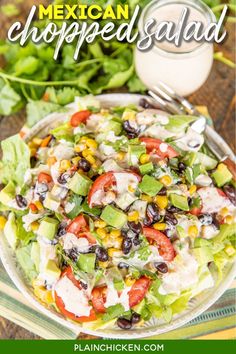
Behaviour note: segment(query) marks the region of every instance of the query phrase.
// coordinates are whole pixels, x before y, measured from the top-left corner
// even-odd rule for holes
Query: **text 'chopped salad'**
[[[18,134],[2,142],[3,157],[0,163],[0,178],[3,185],[0,194],[0,227],[13,250],[19,263],[30,283],[37,298],[46,305],[54,308],[67,318],[94,329],[116,326],[126,330],[141,325],[152,317],[169,322],[174,315],[186,309],[190,300],[204,290],[212,287],[221,279],[223,268],[235,257],[236,211],[235,184],[231,173],[223,162],[219,162],[208,150],[204,143],[204,137],[193,130],[190,124],[198,118],[189,116],[171,116],[167,113],[156,109],[142,98],[139,106],[101,108],[99,101],[92,97],[76,98],[71,107],[74,113],[65,112],[63,121],[45,135],[35,137],[26,143]]]

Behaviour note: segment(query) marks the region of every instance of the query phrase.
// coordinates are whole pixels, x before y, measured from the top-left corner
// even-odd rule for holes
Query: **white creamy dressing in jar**
[[[88,316],[90,315],[91,307],[89,304],[89,300],[87,295],[85,291],[82,289],[78,289],[73,283],[67,276],[63,276],[57,283],[54,290],[55,290],[57,294],[63,301],[66,310],[76,315],[77,316]]]

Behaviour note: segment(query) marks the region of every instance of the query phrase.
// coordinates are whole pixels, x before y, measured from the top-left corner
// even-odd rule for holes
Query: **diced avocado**
[[[31,244],[28,245],[23,247],[16,250],[16,257],[18,262],[24,271],[27,278],[32,281],[33,279],[37,277],[38,273],[36,270],[35,264],[34,263],[31,258]]]
[[[139,169],[142,175],[144,175],[150,173],[153,169],[154,167],[152,162],[148,162],[150,163],[147,163],[143,165],[139,166]]]
[[[103,126],[103,132],[108,132],[112,131],[116,134],[114,135],[119,135],[121,133],[122,127],[121,123],[114,120],[110,120],[105,127],[105,129]]]
[[[87,196],[91,185],[92,185],[92,180],[86,176],[77,172],[73,176],[68,183],[68,188],[78,195]]]
[[[10,181],[1,191],[0,194],[0,202],[5,205],[7,205],[15,196],[15,187],[14,183]]]
[[[177,234],[179,238],[184,238],[188,236],[184,229],[184,228],[179,225],[177,225],[176,228]]]
[[[91,273],[94,272],[95,267],[96,255],[91,253],[89,254],[80,254],[79,258],[77,263],[80,269],[85,272],[87,273]]]
[[[206,170],[210,170],[214,169],[217,165],[217,161],[209,156],[203,153],[199,152],[197,152],[197,163],[199,163],[203,166],[204,166]]]
[[[100,217],[103,220],[109,225],[119,229],[121,229],[126,222],[127,221],[127,217],[125,213],[114,207],[109,205],[107,205],[104,209]]]
[[[201,247],[205,247],[203,246],[208,247],[210,246],[210,242],[206,239],[204,239],[199,237],[195,239],[194,242],[194,247],[196,248]]]
[[[135,201],[138,199],[136,196],[129,193],[124,193],[126,194],[122,194],[117,197],[116,201],[116,205],[120,208],[124,210]]]
[[[200,247],[192,249],[192,251],[195,257],[201,266],[202,265],[206,264],[214,260],[212,252],[210,248],[211,247],[205,246],[201,247]]]
[[[187,197],[182,195],[174,194],[170,194],[170,200],[171,204],[177,208],[178,208],[185,211],[189,211],[189,207]]]
[[[46,208],[53,211],[57,211],[60,205],[60,201],[54,196],[49,192],[47,192],[46,195],[46,197],[43,203],[45,208]]]
[[[185,164],[186,165],[190,167],[193,166],[196,161],[197,157],[197,153],[195,152],[190,152],[186,154],[183,160],[183,161]]]
[[[157,195],[158,192],[162,189],[163,185],[163,184],[158,181],[153,177],[146,175],[143,178],[141,183],[139,183],[139,189],[144,193],[152,197]]]
[[[17,230],[15,214],[12,212],[8,215],[8,219],[5,225],[4,230],[4,234],[10,246],[14,249],[16,248],[17,242]]]
[[[140,156],[146,153],[146,148],[145,146],[140,144],[141,145],[129,145],[128,148],[128,163],[130,166],[134,166],[138,164]]]
[[[32,243],[31,252],[31,259],[33,262],[37,271],[39,271],[40,259],[40,246],[38,242],[34,242]]]
[[[48,276],[53,278],[54,279],[59,279],[61,272],[61,271],[57,265],[55,261],[50,259],[50,261],[49,259],[47,263],[46,263],[44,271]]]
[[[226,165],[222,163],[220,163],[217,168],[215,172],[212,175],[218,187],[220,187],[231,181],[232,177],[233,177],[231,173],[228,169]]]
[[[59,221],[50,217],[45,217],[41,222],[38,230],[38,234],[42,236],[51,240],[55,237],[58,227],[58,225]]]

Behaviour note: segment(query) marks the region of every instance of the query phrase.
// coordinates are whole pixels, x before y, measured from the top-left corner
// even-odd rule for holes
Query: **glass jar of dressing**
[[[175,44],[165,41],[161,42],[155,41],[153,46],[145,51],[140,51],[137,47],[135,51],[135,63],[137,74],[146,86],[151,89],[160,81],[164,82],[181,95],[187,96],[197,90],[206,80],[210,72],[213,62],[213,44],[206,42],[197,42],[195,41],[187,42],[183,40],[179,48]],[[189,8],[189,14],[188,23],[194,21],[201,21],[205,27],[211,23],[216,21],[214,14],[205,4],[198,0],[154,0],[145,7],[141,15],[139,22],[139,31],[142,37],[144,25],[147,21],[152,18],[156,20],[156,26],[163,21],[171,21],[177,24],[185,7]]]

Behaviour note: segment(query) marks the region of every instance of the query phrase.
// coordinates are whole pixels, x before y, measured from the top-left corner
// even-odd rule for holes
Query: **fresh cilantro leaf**
[[[125,310],[122,304],[118,304],[111,306],[107,308],[107,313],[102,316],[103,321],[105,322],[121,316],[123,313],[124,315]]]

